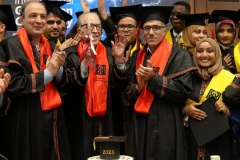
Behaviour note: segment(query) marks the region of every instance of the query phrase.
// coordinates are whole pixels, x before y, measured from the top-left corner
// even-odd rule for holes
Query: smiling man
[[[192,89],[191,71],[194,65],[190,56],[187,51],[177,46],[173,46],[166,40],[165,36],[167,31],[166,24],[168,21],[173,7],[149,6],[140,8],[143,36],[146,41],[146,43],[143,48],[139,51],[134,52],[131,58],[131,63],[129,67],[129,82],[125,92],[128,99],[134,106],[134,112],[131,112],[131,117],[129,129],[127,154],[138,160],[187,160],[186,140],[183,127],[183,123],[181,107],[184,103]]]
[[[72,19],[72,18],[73,17],[59,7],[63,6],[68,2],[64,1],[43,1],[41,2],[45,4],[47,10],[46,25],[44,31],[44,35],[48,40],[52,41],[56,44],[61,44],[59,37],[61,36],[62,30],[62,21],[66,22]],[[53,45],[54,47],[54,44],[50,44]],[[54,48],[53,46],[52,48]]]
[[[11,99],[11,106],[5,118],[1,118],[0,124],[1,128],[0,137],[0,153],[12,160],[34,160],[50,160],[71,159],[70,154],[65,123],[61,103],[61,98],[56,87],[56,82],[61,81],[61,68],[65,61],[66,55],[64,52],[58,51],[58,47],[56,47],[53,53],[47,39],[43,36],[44,28],[46,24],[46,10],[44,5],[36,1],[28,1],[22,5],[20,15],[21,29],[18,31],[17,36],[10,37],[2,41],[0,49],[1,53],[0,58],[0,68],[4,68],[5,71],[10,73],[12,79],[11,80],[6,92],[7,96]]]

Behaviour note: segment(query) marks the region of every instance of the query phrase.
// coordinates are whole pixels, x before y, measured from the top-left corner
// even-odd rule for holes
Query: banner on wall
[[[67,34],[69,31],[76,22],[77,20],[75,13],[82,10],[80,3],[80,0],[49,0],[52,1],[68,1],[69,3],[61,7],[63,9],[67,12],[73,16],[73,19],[67,22]],[[175,2],[178,0],[128,0],[128,5],[142,4],[145,6],[155,6],[157,5],[170,6]],[[21,26],[20,25],[19,17],[22,4],[29,0],[3,0],[3,4],[11,4],[13,12],[14,12],[15,20],[17,26]],[[122,0],[104,0],[106,1],[106,5],[107,13],[109,8],[109,7],[113,7],[122,6]],[[95,8],[97,8],[97,0],[86,0],[90,7],[90,9]],[[12,32],[8,32],[10,33],[7,33],[7,37],[10,35],[12,35]],[[182,1],[189,2],[189,0],[188,0],[184,0]]]

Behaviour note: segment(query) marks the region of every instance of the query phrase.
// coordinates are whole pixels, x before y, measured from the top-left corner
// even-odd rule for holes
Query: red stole
[[[172,45],[164,38],[156,50],[152,55],[150,59],[154,67],[159,69],[158,74],[158,75],[162,75],[172,50]],[[141,113],[145,114],[149,114],[149,110],[153,101],[154,98],[154,94],[147,90],[145,86],[137,100],[134,107],[135,111]],[[140,64],[143,64],[145,55],[146,53],[144,47],[143,47],[138,54],[137,60],[136,63],[136,70],[138,69]]]
[[[107,101],[108,87],[109,67],[106,48],[105,47],[101,42],[99,42],[96,48],[97,55],[95,60],[94,67],[92,67],[92,63],[90,61],[88,64],[89,70],[89,74],[87,82],[85,88],[86,105],[88,114],[92,117],[95,116],[104,116],[106,112],[107,108]],[[77,51],[80,58],[82,54],[83,56],[84,48],[83,49],[84,43],[85,42],[81,41],[78,46],[78,47]]]
[[[40,98],[42,111],[51,110],[60,106],[62,102],[59,94],[54,83],[51,81],[45,85],[45,90],[42,92],[40,92]],[[30,43],[26,32],[24,27],[22,27],[19,31],[17,35],[19,38],[24,50],[26,56],[30,62],[34,73],[35,73],[39,72],[34,59],[32,48]],[[42,35],[40,41],[40,52],[41,50],[40,57],[40,69],[41,71],[45,69],[46,69],[46,64],[44,64],[44,58],[47,54],[47,56],[52,56],[52,53],[50,45],[46,38]]]

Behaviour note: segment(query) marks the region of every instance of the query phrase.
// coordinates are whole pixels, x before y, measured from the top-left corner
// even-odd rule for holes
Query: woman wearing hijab
[[[237,62],[237,58],[235,58],[234,51],[234,42],[236,35],[236,24],[238,23],[239,19],[239,18],[236,11],[228,10],[214,10],[211,15],[212,18],[209,21],[209,23],[215,23],[215,33],[216,41],[220,47],[222,56],[227,68],[228,69],[234,74],[238,72],[240,72],[240,62]]]
[[[187,105],[184,108],[184,113],[187,117],[193,121],[201,121],[205,120],[210,119],[212,115],[216,112],[223,113],[228,120],[229,112],[228,105],[224,103],[224,101],[222,98],[222,94],[227,86],[230,85],[234,78],[233,74],[223,68],[221,54],[218,44],[214,40],[210,38],[203,38],[196,43],[196,49],[193,53],[193,59],[195,64],[198,69],[196,73],[192,75],[193,81],[193,91],[186,102]],[[193,127],[190,122],[187,128],[186,126],[187,139],[188,143],[188,160],[206,160],[210,159],[210,155],[220,155],[221,159],[226,160],[233,160],[232,148],[232,144],[233,140],[232,133],[230,129],[216,137],[214,137],[209,141],[203,145],[199,146],[196,140],[196,136],[193,131]],[[210,106],[206,107],[215,107],[214,111],[213,113],[205,112],[199,109],[203,102],[207,101],[210,98],[214,98],[214,103]],[[198,131],[201,132],[214,132],[216,129],[214,125],[210,130],[206,131]]]
[[[210,17],[209,13],[202,13],[198,14],[194,14],[178,15],[176,16],[180,19],[185,19],[185,28],[184,28],[182,36],[183,36],[183,48],[187,49],[190,54],[193,55],[194,49],[195,51],[196,42],[201,39],[208,36],[207,33],[207,27],[205,21],[205,19],[209,19]]]
[[[220,47],[223,60],[225,68],[229,70],[238,77],[240,77],[239,73],[240,71],[240,42],[235,46],[234,47],[234,42],[236,35],[236,24],[238,23],[240,16],[240,10],[236,11],[228,10],[214,10],[211,15],[212,17],[213,18],[209,20],[209,23],[215,23],[215,29],[216,41]],[[236,160],[240,159],[240,117],[240,110],[238,107],[234,107],[234,103],[232,108],[232,104],[230,108],[230,110],[231,114],[229,122],[234,134],[234,152],[235,158]],[[236,94],[233,93],[237,90],[236,87],[238,85],[233,85],[238,83],[238,80],[234,80],[232,86],[235,87],[235,88],[229,89],[227,89],[234,92],[230,93],[226,94],[226,98],[228,98],[234,96],[232,100],[228,101],[233,104],[236,99]]]

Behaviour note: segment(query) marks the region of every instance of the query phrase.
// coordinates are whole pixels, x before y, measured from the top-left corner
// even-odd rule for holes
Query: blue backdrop
[[[67,12],[73,16],[73,18],[71,21],[67,22],[67,34],[69,31],[75,23],[76,23],[77,19],[75,15],[75,12],[82,11],[81,5],[80,4],[80,0],[51,0],[54,1],[68,1],[69,3],[61,7],[63,9]],[[178,0],[128,0],[128,5],[141,4],[142,4],[145,6],[152,6],[157,5],[170,6],[175,2]],[[18,26],[20,25],[19,20],[19,15],[21,7],[22,4],[28,0],[3,0],[3,4],[11,4],[12,6],[13,12],[14,10],[15,21]],[[111,5],[111,7],[122,6],[122,0],[106,0],[106,8],[108,13],[108,9]],[[97,0],[87,0],[88,3],[90,7],[90,9],[92,8],[96,8],[97,6]],[[13,33],[11,32],[7,32],[7,36],[11,35]],[[188,0],[182,0],[188,2],[190,1]],[[104,33],[102,39],[105,37]]]

